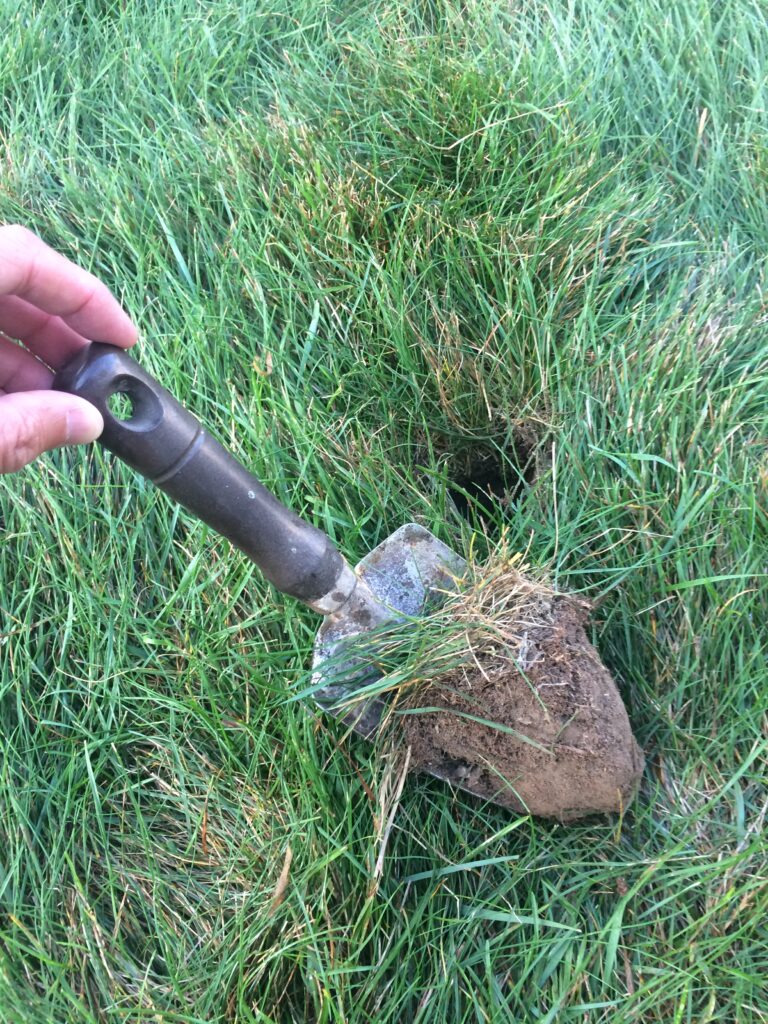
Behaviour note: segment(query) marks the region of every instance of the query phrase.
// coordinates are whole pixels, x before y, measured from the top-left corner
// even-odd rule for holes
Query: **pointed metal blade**
[[[456,581],[466,573],[467,562],[421,525],[410,523],[399,528],[358,563],[354,569],[364,586],[338,613],[325,619],[316,636],[313,661],[314,698],[324,711],[340,718],[358,733],[371,738],[379,726],[385,705],[382,699],[375,697],[349,705],[353,695],[380,677],[375,667],[364,661],[354,649],[354,640],[389,621],[420,616],[431,602],[439,601],[442,595],[456,589]]]

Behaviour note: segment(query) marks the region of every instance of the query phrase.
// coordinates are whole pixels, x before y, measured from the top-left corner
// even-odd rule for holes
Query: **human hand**
[[[50,390],[54,373],[91,339],[108,342],[128,349],[137,339],[136,327],[104,284],[51,249],[28,229],[17,225],[0,226],[0,473],[14,472],[31,461],[41,453],[64,444],[89,442],[99,437],[104,425],[100,413],[82,398]]]

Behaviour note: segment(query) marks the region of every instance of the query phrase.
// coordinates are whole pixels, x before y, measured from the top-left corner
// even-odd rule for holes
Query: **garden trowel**
[[[99,409],[105,425],[100,443],[247,554],[278,590],[303,602],[323,617],[314,646],[312,696],[321,707],[367,738],[372,738],[380,724],[385,704],[379,697],[355,698],[376,680],[376,667],[361,660],[355,641],[390,622],[419,617],[429,603],[454,588],[466,569],[465,561],[422,526],[412,523],[402,526],[352,568],[325,534],[284,506],[169,394],[122,349],[93,342],[56,375],[54,388],[83,397]],[[448,769],[432,773],[466,790],[461,780]],[[113,411],[112,395],[122,395],[126,414],[123,419]]]

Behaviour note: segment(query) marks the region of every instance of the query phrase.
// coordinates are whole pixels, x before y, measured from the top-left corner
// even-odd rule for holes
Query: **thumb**
[[[43,452],[66,444],[85,443],[95,440],[103,431],[103,420],[97,409],[83,399],[60,392],[37,390],[10,394],[0,397],[0,473],[9,473],[19,469],[30,462]]]

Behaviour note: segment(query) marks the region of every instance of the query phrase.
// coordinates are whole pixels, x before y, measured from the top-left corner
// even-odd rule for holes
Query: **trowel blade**
[[[376,669],[354,653],[354,640],[389,620],[417,617],[424,612],[427,605],[454,589],[467,569],[467,562],[421,525],[410,523],[401,527],[364,557],[354,569],[368,587],[381,607],[382,615],[375,624],[365,623],[351,611],[328,617],[319,628],[314,647],[313,668],[314,698],[323,710],[341,719],[355,731],[371,739],[380,725],[385,706],[383,699],[373,697],[352,703],[350,698],[363,687],[373,684],[380,676]]]

